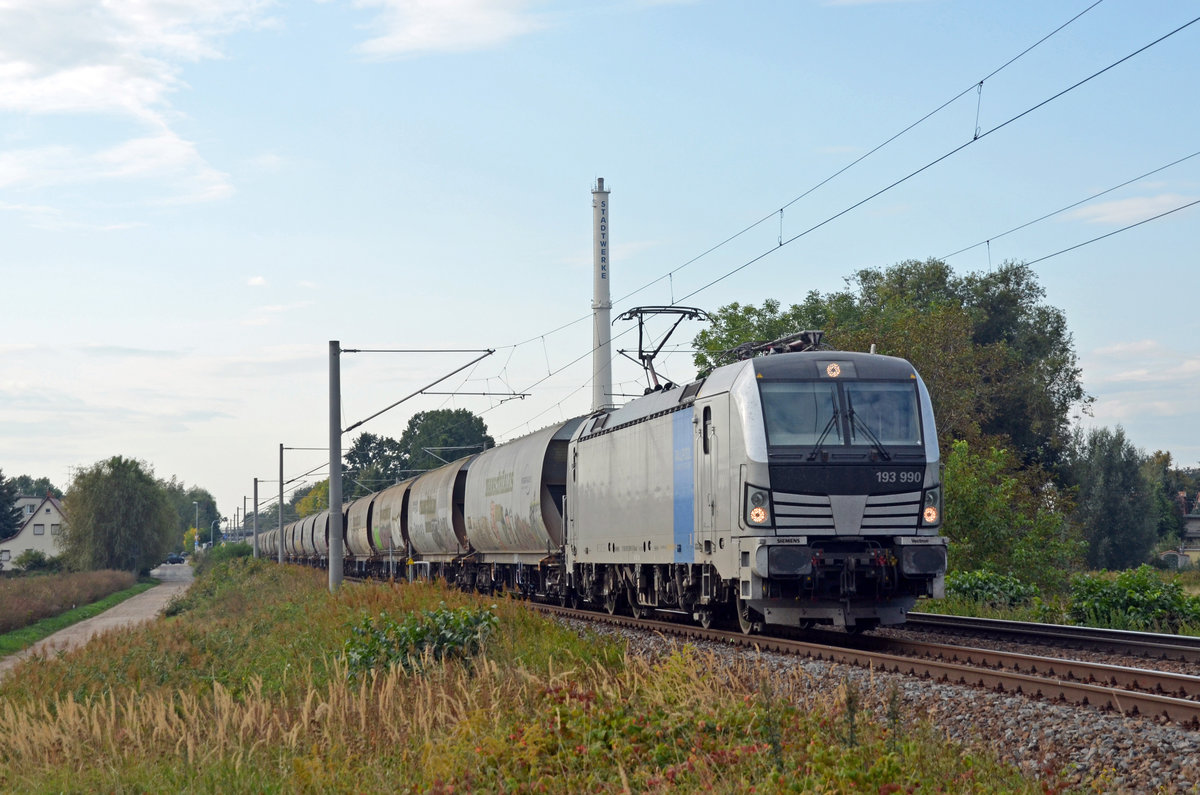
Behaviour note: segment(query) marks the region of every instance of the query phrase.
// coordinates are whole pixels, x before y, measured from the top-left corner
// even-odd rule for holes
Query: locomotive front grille
[[[776,529],[783,531],[797,531],[805,533],[824,532],[835,533],[834,511],[831,498],[827,495],[790,494],[775,492],[773,496]],[[893,494],[867,495],[862,509],[861,528],[864,533],[910,532],[918,526],[921,508],[921,491]]]

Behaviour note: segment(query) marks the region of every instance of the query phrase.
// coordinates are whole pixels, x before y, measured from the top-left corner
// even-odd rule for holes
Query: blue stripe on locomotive
[[[694,453],[692,419],[692,411],[678,411],[673,416],[673,494],[674,506],[673,517],[674,563],[694,563],[693,535],[694,527]]]

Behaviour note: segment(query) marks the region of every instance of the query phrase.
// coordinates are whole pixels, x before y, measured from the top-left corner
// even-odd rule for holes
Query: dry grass
[[[101,571],[0,578],[0,634],[12,631],[79,606],[89,604],[133,585],[136,578],[129,572],[105,570]]]

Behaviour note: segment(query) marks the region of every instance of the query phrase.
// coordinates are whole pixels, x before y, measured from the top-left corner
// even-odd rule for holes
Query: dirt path
[[[165,564],[151,571],[152,576],[162,580],[162,584],[129,599],[99,615],[68,627],[46,638],[27,649],[0,659],[0,678],[4,677],[19,662],[29,656],[40,654],[50,657],[60,650],[65,651],[84,645],[93,637],[114,628],[137,624],[157,618],[160,612],[171,598],[191,585],[193,572],[190,564]]]

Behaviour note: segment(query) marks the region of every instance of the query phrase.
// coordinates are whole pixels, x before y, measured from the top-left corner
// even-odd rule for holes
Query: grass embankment
[[[59,660],[25,663],[0,688],[0,721],[7,741],[0,743],[0,791],[132,792],[661,792],[665,791],[758,792],[1042,792],[1041,784],[938,739],[940,733],[895,697],[881,705],[849,684],[837,695],[816,694],[802,671],[775,672],[751,658],[735,667],[684,646],[651,663],[629,655],[613,640],[577,634],[511,601],[485,600],[432,585],[350,584],[330,596],[323,573],[249,560],[222,564],[195,583],[167,620],[106,635]],[[473,657],[347,675],[342,649],[375,641],[353,630],[384,614],[398,623],[421,612],[464,609],[494,613],[496,627]],[[868,715],[873,706],[887,716],[875,722]]]
[[[131,573],[116,570],[65,574],[51,574],[0,579],[0,657],[15,653],[62,629],[99,614],[127,599],[153,587],[155,582],[137,582]]]

